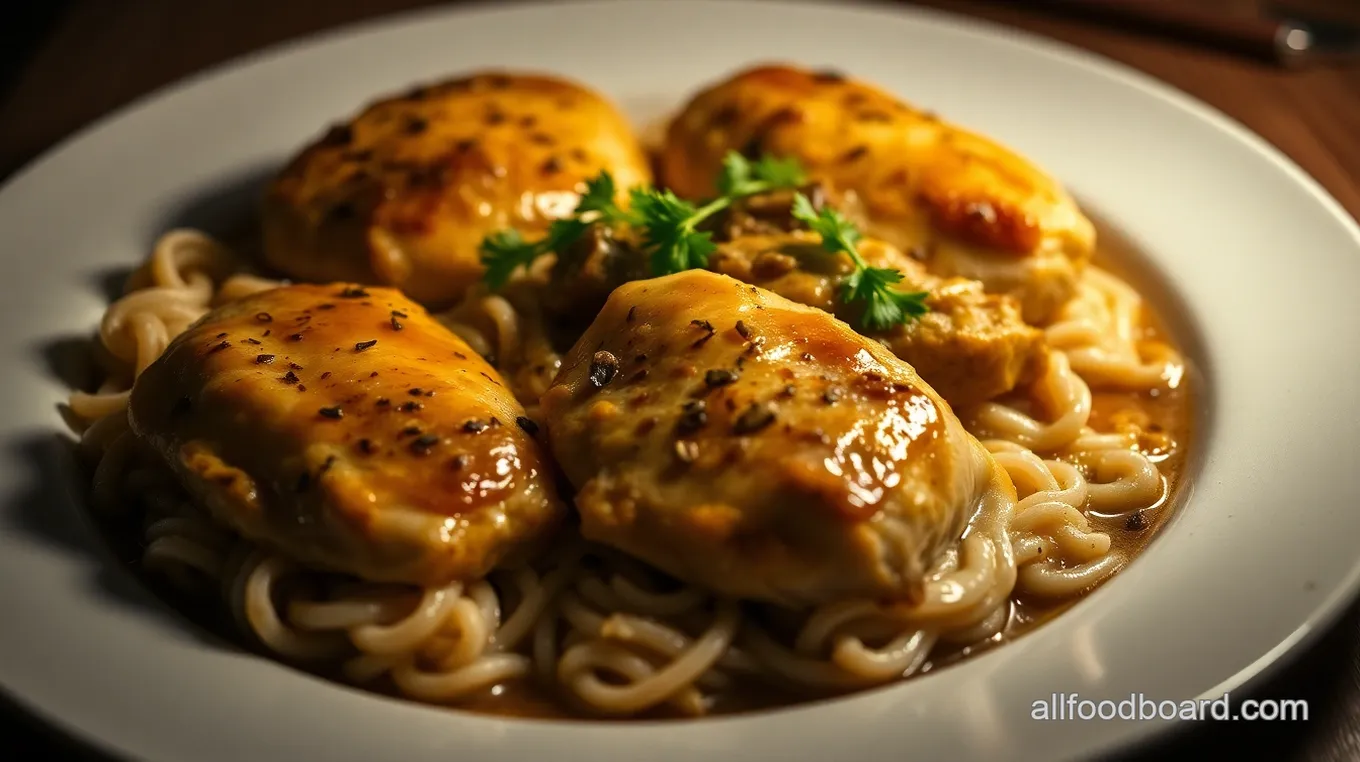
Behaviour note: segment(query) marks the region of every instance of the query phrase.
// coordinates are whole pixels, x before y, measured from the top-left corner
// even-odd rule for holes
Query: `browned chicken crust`
[[[625,188],[651,182],[650,168],[629,124],[610,102],[582,85],[555,77],[497,71],[439,83],[375,102],[353,119],[336,125],[292,160],[268,188],[264,203],[264,254],[268,264],[291,277],[313,281],[343,280],[398,287],[412,299],[435,307],[451,304],[480,278],[479,246],[485,235],[498,229],[517,228],[530,240],[543,235],[552,220],[572,212],[586,181],[606,169],[617,179],[622,203]]]
[[[1094,248],[1094,228],[1063,188],[1033,164],[1000,145],[916,109],[873,86],[833,72],[814,72],[789,66],[769,65],[745,70],[700,92],[669,125],[661,166],[664,182],[684,197],[711,197],[724,153],[735,150],[751,156],[767,153],[798,158],[815,178],[828,182],[844,207],[861,209],[867,232],[906,250],[919,249],[935,274],[980,279],[991,292],[1017,295],[1029,322],[1043,321],[1074,292],[1076,280]]]
[[[574,487],[584,536],[620,548],[682,579],[728,595],[797,605],[861,596],[911,600],[921,593],[924,572],[944,549],[956,541],[991,475],[990,458],[943,402],[905,363],[823,311],[794,303],[773,293],[704,270],[621,285],[565,360],[556,384],[542,399],[552,450]]]
[[[1044,345],[1042,332],[1023,322],[1018,305],[1011,296],[985,294],[981,283],[963,278],[941,278],[928,274],[923,266],[886,243],[864,238],[857,247],[869,266],[894,268],[905,275],[900,290],[927,292],[928,313],[885,331],[869,333],[907,363],[956,410],[1008,393],[1038,368]],[[860,309],[841,300],[841,283],[854,269],[848,255],[827,253],[817,235],[800,230],[788,233],[741,236],[720,245],[709,261],[709,269],[770,290],[793,301],[823,309],[852,324],[859,324]]]
[[[567,508],[556,494],[550,463],[533,434],[536,428],[490,366],[418,306],[394,290],[337,285],[288,285],[216,309],[179,337],[139,378],[132,392],[130,418],[135,434],[157,452],[217,520],[306,564],[375,580],[433,585],[481,577],[501,561],[544,541],[566,516]]]
[[[928,314],[885,331],[861,332],[884,343],[957,410],[1010,392],[1039,368],[1044,348],[1043,332],[1025,323],[1014,297],[985,293],[982,283],[962,278],[942,278],[929,274],[922,264],[882,241],[865,237],[857,248],[870,266],[891,268],[903,273],[902,291],[927,291]],[[861,324],[861,306],[841,299],[841,285],[854,268],[848,255],[827,253],[818,238],[790,216],[792,193],[776,193],[742,201],[716,225],[717,250],[708,257],[707,269],[768,289],[790,300],[828,311],[855,327]],[[594,225],[585,237],[559,257],[542,300],[562,321],[598,313],[612,289],[627,281],[648,278],[646,257],[632,239]],[[816,205],[824,198],[819,187],[806,189]]]

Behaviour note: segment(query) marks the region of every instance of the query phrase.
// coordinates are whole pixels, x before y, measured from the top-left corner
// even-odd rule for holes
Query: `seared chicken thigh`
[[[1009,392],[1036,368],[1043,349],[1043,333],[1022,321],[1018,306],[1011,297],[985,294],[979,282],[961,278],[938,278],[927,273],[922,265],[882,242],[864,238],[857,249],[870,266],[893,268],[904,274],[901,291],[926,291],[927,314],[884,331],[866,333],[885,344],[897,357],[906,362],[956,410]],[[841,282],[854,270],[848,256],[828,254],[815,234],[797,231],[771,235],[746,235],[721,244],[709,260],[709,269],[770,290],[795,302],[824,309],[857,326],[861,311],[841,298]]]
[[[620,286],[564,362],[558,381],[542,400],[552,451],[574,487],[584,536],[626,551],[680,578],[732,596],[798,605],[862,596],[914,601],[928,568],[944,549],[956,541],[993,473],[987,452],[966,432],[948,407],[906,364],[827,313],[709,271],[688,271]]]
[[[942,278],[930,275],[920,263],[880,240],[863,239],[857,248],[870,266],[893,268],[903,273],[902,291],[927,291],[928,314],[885,331],[866,332],[908,363],[956,410],[1009,392],[1029,375],[1043,353],[1043,333],[1024,322],[1013,296],[986,294],[979,282],[961,278]],[[816,234],[805,230],[788,214],[792,194],[771,194],[739,203],[716,227],[717,250],[708,257],[707,269],[765,288],[793,301],[826,310],[853,325],[860,325],[860,309],[841,300],[841,284],[854,268],[847,255],[827,253]],[[646,257],[623,235],[596,226],[560,258],[542,300],[563,319],[598,313],[611,290],[622,283],[648,277]]]
[[[338,285],[288,285],[216,309],[184,333],[140,376],[132,392],[130,418],[135,434],[154,449],[216,520],[303,563],[374,580],[432,585],[481,577],[497,563],[544,541],[568,511],[556,493],[550,464],[533,434],[536,428],[490,366],[396,290]]]
[[[621,203],[629,186],[651,182],[649,165],[628,123],[610,102],[581,85],[561,79],[528,74],[488,73],[424,87],[372,104],[352,120],[337,125],[295,158],[269,186],[264,204],[265,257],[269,265],[297,279],[316,281],[341,280],[395,286],[417,301],[439,307],[456,301],[481,276],[479,245],[486,233],[513,226],[532,238],[543,234],[552,220],[572,212],[586,180],[607,169],[618,181]]]
[[[730,150],[797,158],[816,179],[827,181],[846,208],[859,207],[867,232],[904,250],[919,249],[933,274],[982,280],[989,293],[1016,295],[1029,322],[1043,322],[1071,297],[1078,277],[1094,248],[1094,228],[1063,188],[1033,164],[997,144],[913,108],[873,86],[833,73],[818,73],[785,66],[764,66],[744,71],[699,93],[670,124],[662,161],[663,181],[683,197],[711,197],[724,154]]]

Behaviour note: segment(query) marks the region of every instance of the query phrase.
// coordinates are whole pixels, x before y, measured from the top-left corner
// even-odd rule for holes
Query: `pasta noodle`
[[[1065,353],[1072,368],[1091,386],[1131,389],[1149,389],[1178,379],[1182,364],[1174,349],[1163,342],[1143,340],[1140,334],[1142,299],[1133,288],[1098,267],[1090,266],[1084,273],[1076,295],[1061,311],[1056,321],[1046,329],[1046,339],[1050,346]]]
[[[924,669],[937,652],[997,638],[1010,623],[1015,595],[1058,601],[1079,594],[1109,577],[1129,560],[1091,517],[1130,515],[1161,501],[1168,486],[1155,461],[1139,449],[1137,429],[1098,433],[1092,427],[1093,387],[1146,390],[1174,384],[1182,365],[1172,348],[1140,338],[1141,300],[1132,289],[1103,270],[1089,269],[1077,297],[1046,330],[1051,349],[1039,377],[1014,397],[985,403],[960,415],[1014,484],[1017,496],[989,495],[955,550],[946,553],[928,577],[921,601],[908,605],[851,599],[797,613],[725,599],[694,586],[678,585],[633,559],[575,538],[533,565],[498,570],[485,580],[429,588],[369,583],[307,568],[230,533],[192,504],[170,476],[137,451],[126,416],[129,387],[174,337],[215,306],[278,284],[243,272],[230,251],[198,231],[175,230],[164,235],[100,323],[99,342],[109,359],[108,376],[97,391],[72,394],[69,408],[82,423],[80,449],[95,460],[90,501],[102,515],[132,522],[134,504],[143,511],[143,568],[197,594],[220,594],[233,615],[265,649],[289,660],[331,668],[357,684],[385,684],[402,695],[426,702],[457,702],[510,681],[535,682],[585,713],[631,716],[660,707],[686,716],[708,713],[737,682],[755,679],[813,694],[849,690],[901,679]],[[520,399],[533,406],[560,366],[530,285],[545,276],[540,269],[499,296],[477,291],[439,318],[480,353],[495,359]]]
[[[484,285],[477,285],[457,306],[436,317],[447,327],[466,341],[475,351],[491,360],[506,379],[519,401],[529,409],[532,417],[539,399],[549,388],[561,365],[561,356],[552,345],[539,304],[537,288],[545,282],[553,257],[543,257],[525,278],[512,284],[501,293],[489,294]]]

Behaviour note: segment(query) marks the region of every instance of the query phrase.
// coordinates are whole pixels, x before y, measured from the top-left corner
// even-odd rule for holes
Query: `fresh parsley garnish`
[[[586,192],[581,196],[572,216],[579,217],[586,213],[593,212],[608,221],[626,221],[630,219],[629,215],[619,208],[615,202],[616,192],[616,186],[613,177],[606,171],[602,171],[597,177],[587,182]]]
[[[925,302],[929,292],[906,292],[894,288],[903,278],[902,273],[892,268],[870,267],[858,252],[857,245],[861,237],[859,231],[837,211],[828,207],[816,211],[805,195],[797,193],[794,200],[792,215],[821,237],[823,247],[830,253],[846,253],[856,268],[841,284],[841,298],[845,303],[860,302],[865,306],[861,319],[865,329],[872,331],[887,330],[894,325],[907,322],[929,312]]]
[[[527,267],[541,255],[568,246],[583,234],[588,225],[574,217],[554,221],[549,228],[548,234],[541,240],[534,242],[527,242],[517,229],[499,230],[485,237],[480,247],[481,261],[485,268],[484,280],[494,289],[501,289],[519,267]]]
[[[592,222],[632,222],[632,217],[617,206],[614,199],[616,193],[614,179],[605,171],[589,182],[571,216],[552,222],[545,238],[532,242],[526,241],[518,230],[508,229],[496,231],[485,237],[480,246],[480,260],[485,268],[484,279],[492,289],[500,289],[520,267],[527,267],[536,259],[546,253],[564,250],[582,237]]]
[[[648,188],[636,189],[631,194],[632,207],[643,229],[646,248],[650,251],[650,264],[653,275],[660,276],[706,266],[709,255],[716,249],[710,232],[697,230],[700,223],[743,198],[776,190],[797,188],[806,181],[805,174],[796,160],[779,160],[767,155],[753,162],[736,152],[729,152],[724,158],[721,172],[717,180],[719,196],[700,207],[678,198],[671,191]]]
[[[726,154],[716,185],[719,196],[699,206],[676,196],[672,191],[646,187],[632,188],[629,193],[630,209],[625,211],[616,204],[617,187],[607,171],[591,180],[571,216],[553,222],[544,238],[530,243],[514,228],[488,234],[481,244],[481,261],[486,269],[484,278],[494,290],[503,286],[519,268],[526,267],[543,254],[563,251],[582,236],[592,223],[626,224],[637,230],[648,255],[651,272],[655,277],[705,267],[716,246],[709,231],[699,230],[701,223],[744,198],[773,191],[795,189],[806,183],[806,174],[797,160],[763,156],[753,162],[735,151]],[[848,254],[856,269],[841,282],[842,301],[863,303],[862,326],[871,331],[884,330],[927,313],[926,292],[904,292],[893,287],[902,281],[902,274],[891,268],[870,267],[858,252],[859,230],[837,211],[828,207],[816,211],[806,196],[796,192],[792,215],[820,236],[827,252]]]
[[[719,205],[719,199],[697,208],[690,202],[680,199],[672,191],[640,188],[631,192],[631,207],[642,222],[640,226],[645,250],[650,252],[650,270],[655,275],[662,275],[705,266],[709,254],[716,249],[709,232],[695,230],[698,223],[731,201]]]
[[[631,210],[625,211],[615,204],[616,185],[607,171],[590,181],[571,216],[553,222],[544,238],[531,242],[513,229],[493,232],[483,240],[480,250],[487,283],[494,289],[501,288],[519,268],[527,266],[545,253],[562,251],[581,237],[592,222],[625,223],[638,229],[649,253],[652,272],[658,276],[704,266],[715,248],[710,233],[696,229],[700,223],[742,198],[774,190],[795,188],[805,182],[805,175],[796,160],[782,160],[767,156],[752,162],[734,151],[725,157],[717,185],[721,195],[699,207],[674,195],[671,191],[652,188],[635,188],[630,191]]]
[[[776,189],[795,188],[806,183],[805,173],[796,159],[779,159],[766,154],[753,163],[739,153],[731,151],[724,158],[720,175],[717,181],[717,189],[720,195],[734,198],[754,195]]]

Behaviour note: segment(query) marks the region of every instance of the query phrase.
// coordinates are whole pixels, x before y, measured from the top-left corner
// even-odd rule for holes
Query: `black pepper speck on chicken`
[[[727,151],[796,158],[814,179],[827,183],[839,206],[858,209],[866,233],[906,250],[919,249],[932,273],[980,280],[990,293],[1015,295],[1028,322],[1041,324],[1075,293],[1077,280],[1094,251],[1095,228],[1068,192],[1038,166],[1008,148],[908,104],[877,87],[849,76],[782,65],[761,65],[740,72],[699,92],[670,123],[661,162],[662,180],[683,197],[709,197]]]
[[[468,428],[469,421],[519,420],[526,412],[487,364],[462,341],[396,290],[331,284],[282,286],[218,308],[177,338],[137,380],[131,396],[130,420],[136,436],[157,453],[216,520],[309,566],[349,573],[370,580],[432,585],[480,578],[500,563],[534,552],[565,522],[568,508],[558,495],[548,454],[527,428],[515,426]],[[393,332],[388,324],[394,309],[406,315],[403,331]],[[280,341],[277,325],[302,328]],[[410,398],[419,390],[421,401],[392,405],[392,398]]]
[[[583,535],[638,557],[681,579],[731,596],[798,605],[855,597],[910,600],[920,597],[928,568],[957,540],[984,493],[1005,475],[937,395],[909,366],[829,314],[722,275],[696,270],[620,286],[565,360],[556,383],[541,400],[551,448],[573,487]],[[633,359],[628,370],[598,382],[595,370],[600,354]]]
[[[552,220],[572,212],[586,181],[607,169],[618,181],[620,203],[626,203],[626,188],[651,182],[650,168],[630,125],[609,101],[584,86],[558,77],[512,72],[488,72],[418,88],[374,103],[350,120],[336,125],[295,157],[270,184],[264,200],[264,256],[270,266],[297,279],[309,281],[349,281],[398,287],[412,299],[433,307],[455,303],[482,276],[479,245],[488,232],[517,228],[531,239],[543,236]]]

